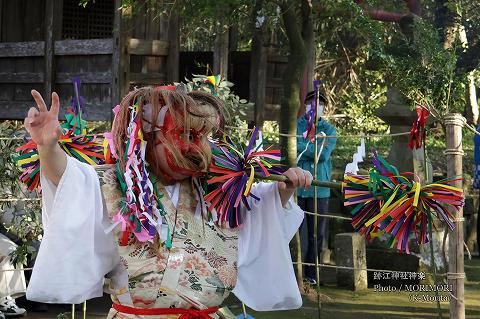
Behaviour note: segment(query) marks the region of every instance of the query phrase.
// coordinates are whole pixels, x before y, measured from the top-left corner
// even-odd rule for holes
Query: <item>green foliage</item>
[[[180,42],[182,50],[191,51],[209,51],[213,50],[215,37],[217,33],[226,31],[230,26],[235,26],[242,32],[237,32],[238,43],[240,51],[250,48],[251,31],[250,22],[251,2],[247,0],[226,0],[222,1],[204,0],[186,1],[188,0],[168,1],[138,0],[122,0],[122,7],[130,10],[133,15],[149,13],[152,18],[156,19],[162,16],[167,17],[173,13],[178,14],[182,19],[180,26]],[[81,0],[81,4],[86,4],[92,0]]]
[[[369,49],[373,42],[378,42],[380,46],[393,30],[387,25],[382,25],[364,16],[360,8],[353,0],[329,1],[323,1],[318,13],[318,27],[316,40],[317,60],[316,77],[321,80],[322,89],[326,92],[328,100],[326,111],[327,115],[341,114],[346,116],[334,121],[338,128],[343,128],[349,132],[385,132],[387,128],[375,114],[375,110],[386,103],[386,98],[385,94],[387,87],[383,73],[379,71],[371,69],[368,64],[369,58]]]
[[[36,240],[42,240],[42,235],[43,229],[37,215],[35,214],[29,216],[24,215],[20,216],[20,220],[19,224],[16,224],[9,228],[9,231],[14,232],[21,238],[22,242],[9,255],[12,264],[17,265],[21,265],[26,266],[29,258],[35,259],[37,254],[37,250],[33,243]]]
[[[206,92],[214,95],[224,102],[227,132],[230,136],[235,137],[240,140],[245,139],[247,131],[247,123],[240,118],[245,116],[248,109],[253,107],[253,105],[245,100],[234,94],[231,89],[234,84],[224,79],[220,79],[214,88],[213,84],[207,83],[207,76],[201,75],[196,75],[191,80],[186,78],[184,84],[187,92],[195,90]],[[237,128],[240,127],[244,129],[235,129],[229,130],[229,127],[233,127]],[[177,85],[181,83],[174,83]]]
[[[4,173],[0,175],[0,198],[12,201],[0,201],[0,219],[7,232],[17,237],[21,240],[21,244],[9,255],[14,264],[22,264],[26,265],[27,259],[27,255],[35,255],[36,253],[33,242],[40,239],[43,230],[40,221],[40,201],[34,199],[35,195],[29,192],[23,186],[18,179],[20,171],[13,159],[16,154],[15,149],[24,142],[17,137],[22,137],[27,133],[20,129],[21,125],[19,122],[9,121],[0,122],[0,130],[1,134],[0,145],[1,150],[0,155],[0,171]],[[16,199],[32,198],[35,200],[25,201]]]
[[[402,28],[396,23],[387,23],[374,20],[364,14],[360,6],[350,0],[327,0],[322,2],[317,35],[317,50],[319,58],[317,65],[317,73],[329,98],[330,104],[326,114],[343,114],[347,116],[336,123],[344,128],[370,132],[385,132],[387,125],[378,125],[379,120],[374,114],[375,109],[386,104],[386,92],[389,85],[399,90],[408,98],[411,108],[419,104],[426,106],[440,119],[448,112],[462,112],[465,104],[465,75],[457,73],[456,64],[459,55],[463,49],[457,42],[452,49],[443,49],[438,31],[435,26],[435,3],[429,0],[425,5],[429,8],[422,18],[415,17],[412,24],[407,28]],[[371,7],[400,12],[409,12],[403,3],[377,0],[367,2]]]
[[[451,111],[462,112],[465,102],[465,74],[456,74],[456,63],[458,56],[456,48],[450,49],[444,49],[441,43],[438,32],[429,21],[415,17],[412,28],[413,32],[411,37],[398,34],[396,39],[390,43],[386,42],[374,42],[370,49],[371,58],[383,73],[390,84],[398,89],[410,100],[412,108],[416,105],[422,105],[428,107],[439,119]]]

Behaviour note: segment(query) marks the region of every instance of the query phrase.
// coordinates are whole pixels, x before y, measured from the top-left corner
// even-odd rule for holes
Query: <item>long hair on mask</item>
[[[162,130],[153,132],[144,132],[144,137],[147,143],[146,150],[146,161],[155,168],[159,160],[155,147],[157,139],[169,151],[175,163],[179,168],[193,172],[207,172],[211,159],[211,149],[207,139],[209,135],[223,129],[225,121],[223,103],[218,99],[207,93],[195,91],[188,93],[152,87],[142,87],[129,92],[122,100],[112,126],[113,141],[120,158],[120,165],[124,168],[126,163],[122,155],[125,151],[128,125],[130,120],[130,106],[137,102],[139,106],[140,117],[144,119],[141,123],[143,132],[146,121],[154,125],[157,121],[160,111],[163,106],[167,107],[167,111],[171,115],[176,127],[183,128],[182,140],[189,146],[188,154],[183,154],[178,146],[178,142],[171,138],[170,134]],[[198,144],[190,143],[191,131],[200,132],[203,137]],[[144,108],[148,103],[152,112],[144,112]],[[150,118],[144,118],[147,113]]]

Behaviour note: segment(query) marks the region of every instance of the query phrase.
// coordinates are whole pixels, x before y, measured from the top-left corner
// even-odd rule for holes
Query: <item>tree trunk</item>
[[[285,157],[285,163],[288,167],[292,167],[296,165],[295,161],[296,157],[296,132],[297,114],[299,106],[300,83],[303,72],[303,68],[300,62],[294,62],[306,57],[299,56],[298,59],[290,58],[285,73],[290,75],[286,75],[283,80],[284,96],[281,100],[280,130],[283,134],[287,134],[290,136],[281,136],[280,141],[282,153]]]
[[[228,27],[221,23],[218,23],[216,27],[216,34],[214,46],[214,56],[213,71],[215,75],[219,74],[222,78],[226,79],[228,74],[229,41],[229,36]]]
[[[440,0],[436,1],[435,14],[435,22],[438,29],[442,30],[441,35],[441,41],[445,49],[450,49],[453,45],[457,35],[458,27],[460,22],[460,18],[458,14],[454,11],[447,5],[450,0]]]
[[[464,115],[468,123],[473,124],[477,124],[479,115],[479,109],[477,99],[476,88],[475,83],[475,79],[471,71],[467,76],[466,91],[466,100],[464,112]],[[466,33],[464,28],[461,25],[459,28],[459,37],[463,47],[468,49],[468,41]]]
[[[470,73],[467,78],[466,93],[466,100],[464,114],[468,123],[476,125],[478,123],[479,115],[479,108],[478,104],[476,91],[475,80],[472,73]]]
[[[300,104],[300,89],[306,67],[309,59],[309,54],[313,50],[309,47],[313,42],[313,24],[311,20],[311,8],[308,0],[301,0],[301,8],[297,8],[298,1],[286,1],[279,4],[285,29],[289,42],[289,53],[287,66],[283,75],[283,86],[284,92],[281,102],[281,110],[279,127],[280,132],[287,135],[280,136],[280,142],[282,153],[285,157],[285,164],[289,167],[296,166],[297,149],[296,144],[297,114]],[[292,256],[297,257],[297,262],[301,252],[300,243],[298,234],[292,242],[290,248]],[[303,289],[303,284],[302,267],[297,267],[297,281],[300,288]],[[300,16],[296,13],[300,11]]]
[[[472,206],[474,211],[472,212],[471,217],[469,220],[469,227],[467,227],[467,233],[465,241],[469,251],[471,252],[475,251],[475,243],[477,244],[476,248],[479,253],[480,253],[480,241],[477,241],[477,238],[479,238],[479,234],[477,233],[477,229],[479,214],[479,206],[480,202],[479,198],[473,200],[473,204]]]
[[[315,71],[316,59],[316,55],[314,42],[314,38],[312,36],[311,43],[306,47],[310,51],[308,55],[309,56],[306,67],[304,72],[300,90],[300,94],[299,99],[300,107],[297,113],[297,117],[304,115],[306,111],[304,107],[304,101],[307,93],[313,90],[313,81],[315,78],[316,73]]]
[[[280,132],[289,136],[280,136],[280,143],[282,151],[285,157],[285,163],[288,167],[292,167],[296,165],[296,128],[297,114],[299,107],[300,86],[302,81],[305,68],[309,58],[309,53],[313,52],[309,46],[312,42],[313,34],[313,24],[311,20],[311,13],[308,1],[303,0],[301,4],[301,16],[299,17],[296,13],[295,1],[289,2],[284,2],[280,5],[282,17],[289,42],[290,53],[288,57],[288,62],[283,77],[283,84],[284,94],[281,100]]]

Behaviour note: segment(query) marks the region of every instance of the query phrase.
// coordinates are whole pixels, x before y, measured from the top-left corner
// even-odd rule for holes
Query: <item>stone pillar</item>
[[[340,233],[335,236],[335,257],[336,265],[357,268],[355,269],[337,269],[337,285],[340,287],[345,287],[355,291],[367,289],[367,271],[362,269],[367,269],[365,241],[364,237],[357,233]]]
[[[411,129],[413,121],[417,118],[416,112],[411,110],[402,94],[396,88],[390,88],[387,93],[387,102],[385,106],[378,108],[374,113],[390,126],[390,134],[400,133],[409,132]],[[409,135],[403,135],[399,136],[395,136],[391,138],[392,142],[387,161],[398,168],[400,172],[413,172],[413,158],[412,153],[408,147]]]

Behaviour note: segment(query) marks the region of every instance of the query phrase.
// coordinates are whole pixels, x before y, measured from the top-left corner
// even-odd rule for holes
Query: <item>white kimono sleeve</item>
[[[42,175],[41,180],[43,198],[42,219],[44,230],[44,234],[27,290],[27,298],[36,301],[50,303],[80,303],[88,299],[102,296],[104,277],[120,261],[112,233],[106,234],[104,230],[108,225],[98,177],[94,168],[68,156],[66,168],[57,187],[50,181]]]
[[[233,291],[238,298],[248,306],[257,311],[262,311],[296,309],[302,306],[302,301],[295,275],[289,248],[289,243],[303,220],[304,212],[290,199],[285,208],[282,206],[276,183],[260,183],[251,192],[260,198],[260,201],[248,199],[252,210],[245,212],[243,225],[239,232],[238,245],[238,274],[237,283]]]

